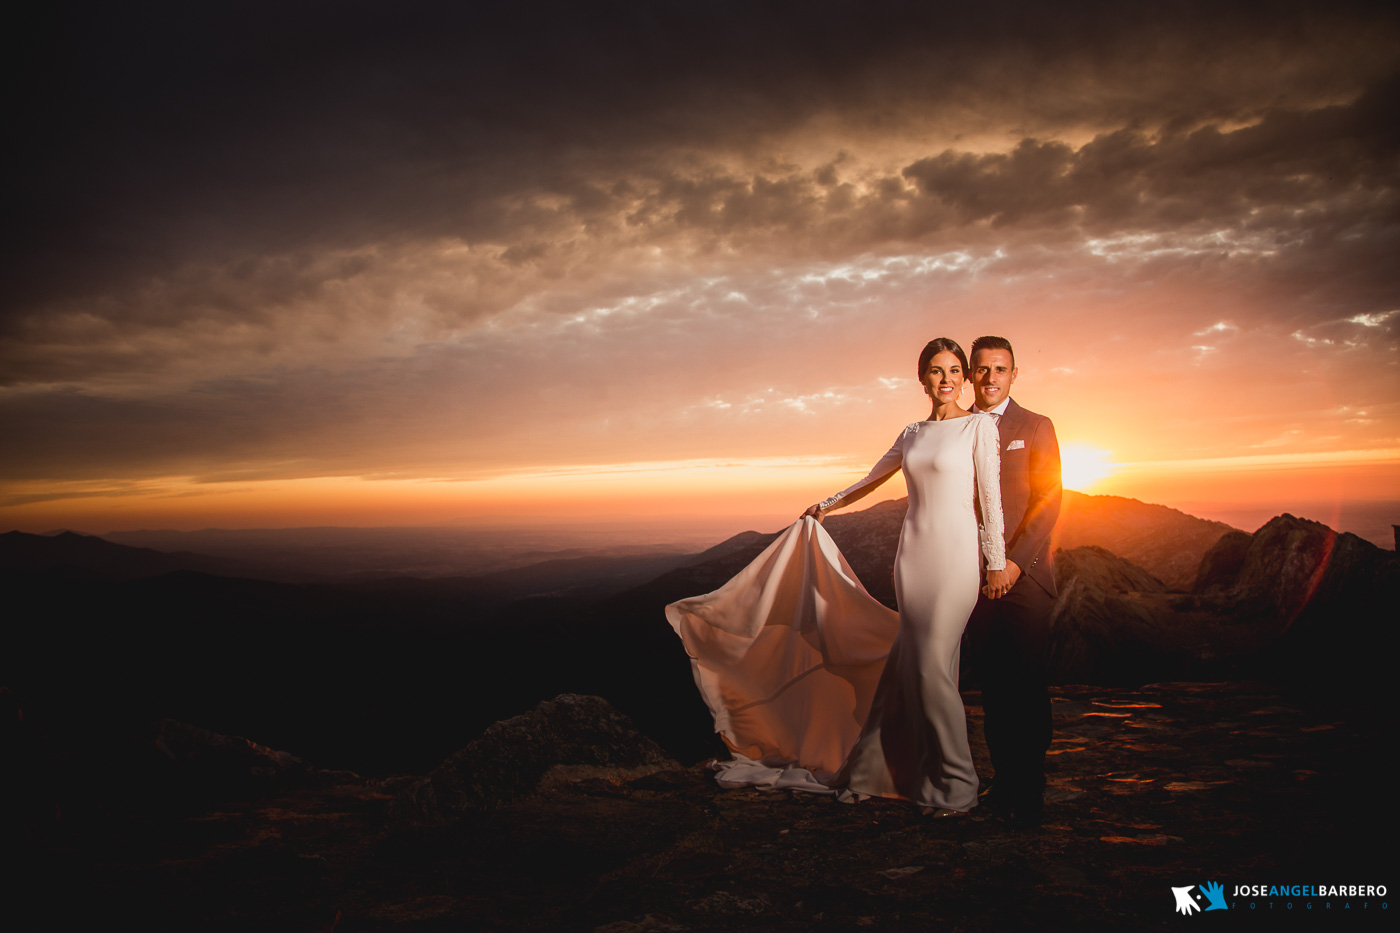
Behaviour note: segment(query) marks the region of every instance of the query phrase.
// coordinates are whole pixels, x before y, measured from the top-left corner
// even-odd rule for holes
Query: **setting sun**
[[[1110,462],[1111,452],[1084,444],[1072,443],[1061,447],[1062,481],[1064,487],[1082,492],[1089,492],[1095,484],[1113,474],[1117,466]]]

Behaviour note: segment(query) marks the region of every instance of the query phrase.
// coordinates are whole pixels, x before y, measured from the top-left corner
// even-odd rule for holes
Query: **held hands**
[[[820,504],[814,504],[805,511],[800,517],[813,517],[818,523],[822,523],[824,518],[825,513],[821,509]]]
[[[988,571],[986,577],[986,584],[981,590],[989,599],[996,599],[1005,595],[1015,584],[1021,576],[1021,570],[1015,562],[1008,560],[1006,569]]]

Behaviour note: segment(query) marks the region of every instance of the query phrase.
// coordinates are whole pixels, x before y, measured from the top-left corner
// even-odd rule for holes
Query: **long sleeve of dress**
[[[1000,441],[995,419],[986,415],[974,415],[979,419],[973,451],[975,483],[982,520],[979,530],[980,545],[988,570],[1001,570],[1006,568],[1006,549],[1000,487]]]
[[[866,476],[854,484],[819,503],[819,507],[824,511],[829,511],[855,501],[872,491],[896,472],[900,471],[903,461],[903,445],[906,434],[910,431],[910,426],[906,426],[889,450],[877,463]]]

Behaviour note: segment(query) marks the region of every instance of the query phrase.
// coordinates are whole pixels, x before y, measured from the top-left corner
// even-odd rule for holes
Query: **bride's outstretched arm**
[[[891,447],[864,478],[846,489],[822,501],[811,506],[803,513],[803,517],[810,516],[820,522],[827,513],[856,501],[868,494],[880,485],[902,467],[902,451],[904,439],[911,428],[907,426]]]

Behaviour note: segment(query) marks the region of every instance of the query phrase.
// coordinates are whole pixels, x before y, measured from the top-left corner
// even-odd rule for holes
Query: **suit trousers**
[[[1006,595],[994,601],[981,594],[967,624],[963,651],[973,678],[982,687],[986,739],[993,765],[998,796],[1012,804],[1039,807],[1045,786],[1044,761],[1053,734],[1047,679],[1047,663],[1050,616],[1055,600],[1042,586],[1024,574]]]

